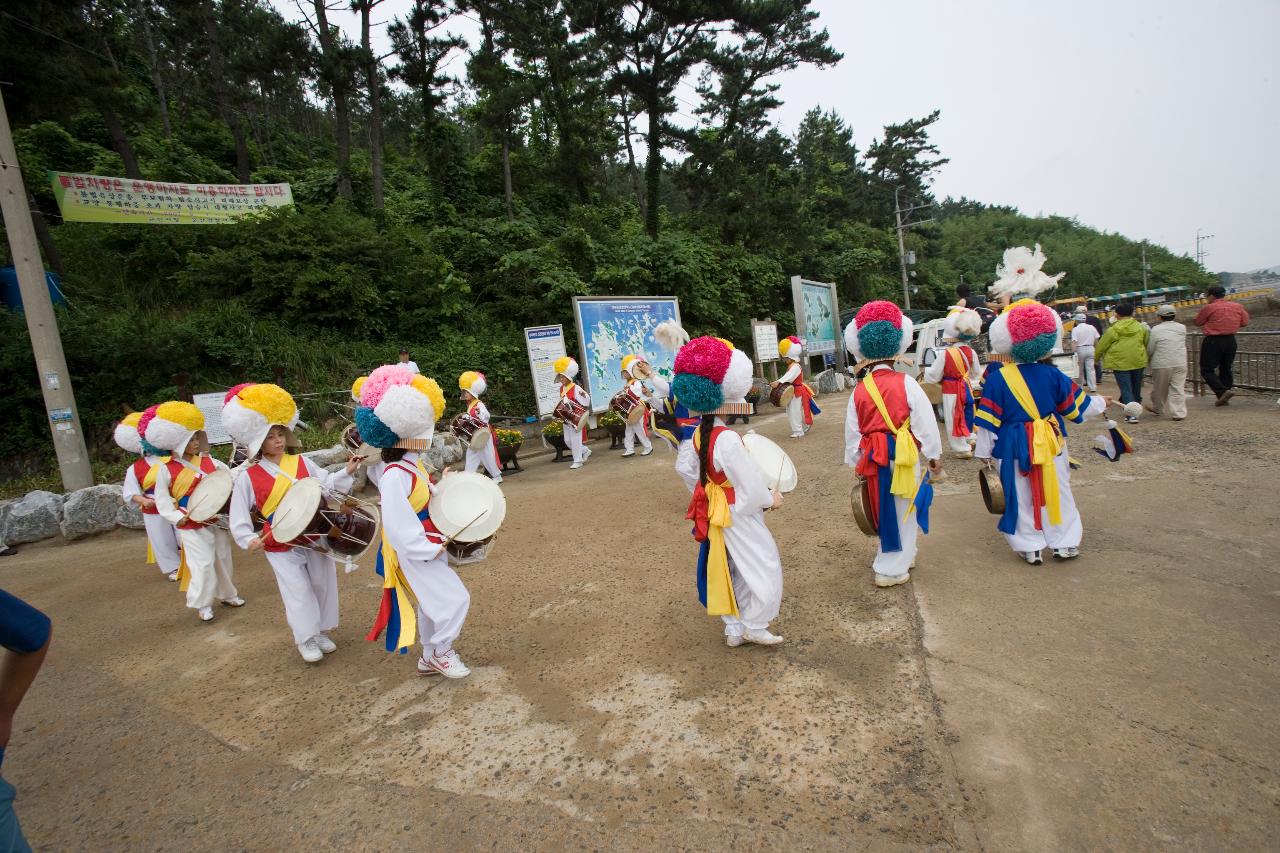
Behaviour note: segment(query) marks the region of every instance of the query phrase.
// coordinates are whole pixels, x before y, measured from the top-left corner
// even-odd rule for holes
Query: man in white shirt
[[[1182,421],[1187,416],[1185,385],[1187,370],[1186,327],[1176,320],[1176,311],[1172,305],[1163,305],[1157,311],[1158,322],[1151,330],[1147,344],[1149,359],[1148,367],[1153,378],[1153,390],[1147,410],[1157,415],[1163,414],[1167,400],[1169,413],[1174,421]]]
[[[415,374],[421,373],[416,363],[410,359],[410,352],[406,349],[402,349],[399,353],[399,365]]]
[[[1095,346],[1099,337],[1099,333],[1093,326],[1086,322],[1086,314],[1082,311],[1077,311],[1074,317],[1075,323],[1071,335],[1077,368],[1077,380],[1082,384],[1086,384],[1091,392],[1096,392],[1096,376],[1094,366],[1094,358]]]

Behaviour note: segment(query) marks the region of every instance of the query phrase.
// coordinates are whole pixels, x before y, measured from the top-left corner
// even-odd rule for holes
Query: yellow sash
[[[144,476],[140,485],[145,497],[146,490],[154,488],[157,478],[159,469],[161,465],[167,464],[171,457],[162,457],[160,463],[149,465],[147,472]],[[147,547],[146,564],[156,564],[157,562],[149,535],[147,541]]]
[[[276,474],[272,487],[263,507],[258,508],[265,519],[270,517],[285,494],[297,478],[300,456],[284,454],[278,467],[282,473]]]
[[[895,443],[894,469],[890,489],[891,494],[908,500],[912,499],[916,491],[915,467],[919,460],[918,449],[910,429],[910,415],[905,419],[901,426],[895,427],[888,411],[880,390],[872,378],[872,373],[868,373],[863,380],[863,385],[876,407],[885,424],[894,433]]]
[[[392,589],[396,598],[400,629],[395,646],[399,649],[411,647],[417,640],[416,614],[418,601],[401,568],[396,552],[387,537],[385,525],[381,533],[381,552],[383,572],[383,589]],[[429,476],[420,456],[416,463],[418,474],[408,500],[415,514],[420,513],[430,500]]]
[[[1061,524],[1060,495],[1055,462],[1055,458],[1064,448],[1056,419],[1051,416],[1041,417],[1032,394],[1017,364],[1007,364],[999,370],[1011,393],[1032,421],[1032,433],[1029,451],[1030,463],[1040,467],[1045,497],[1045,504],[1051,525]]]
[[[171,484],[170,492],[175,501],[179,501],[191,491],[199,477],[203,475],[203,471],[198,472],[185,465]],[[180,548],[180,565],[178,569],[179,592],[185,592],[188,588],[191,577],[190,570],[185,555],[185,548]],[[201,466],[198,459],[195,465],[197,469]]]
[[[963,354],[958,347],[951,347],[947,349],[948,355],[952,360],[955,367],[959,373],[961,379],[965,385],[971,388],[969,376],[969,367]]]
[[[708,478],[703,487],[708,503],[708,548],[706,592],[707,613],[711,616],[731,615],[737,617],[739,613],[734,593],[724,537],[724,530],[733,524],[726,489],[733,486],[727,479],[723,486]],[[700,451],[700,433],[695,431],[693,439],[695,449]],[[709,458],[708,467],[712,464]]]

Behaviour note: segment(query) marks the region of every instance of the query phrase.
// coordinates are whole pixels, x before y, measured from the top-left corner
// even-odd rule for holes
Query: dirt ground
[[[783,554],[786,591],[776,630],[788,639],[780,648],[724,647],[719,622],[700,612],[693,583],[694,547],[682,518],[687,499],[668,450],[624,461],[603,442],[580,472],[538,457],[504,485],[510,513],[490,561],[463,569],[473,606],[457,648],[475,673],[459,683],[416,677],[413,656],[391,657],[363,639],[379,599],[371,564],[341,578],[340,651],[309,668],[294,650],[266,560],[237,553],[237,583],[249,604],[201,625],[158,571],[142,564],[143,534],[122,531],[86,542],[32,546],[0,563],[0,585],[42,607],[55,619],[55,646],[17,721],[4,773],[19,789],[18,811],[31,842],[41,849],[800,849],[1276,847],[1280,793],[1276,615],[1280,615],[1275,490],[1279,418],[1273,400],[1241,396],[1224,410],[1198,400],[1184,424],[1149,419],[1133,429],[1142,455],[1112,466],[1088,450],[1093,427],[1077,428],[1071,443],[1086,465],[1074,478],[1086,521],[1086,556],[1071,564],[1030,568],[1011,557],[976,495],[974,463],[951,463],[912,584],[881,592],[870,586],[871,543],[850,523],[847,470],[840,467],[845,395],[828,395],[813,434],[793,444],[776,414],[751,425],[791,451],[801,484],[770,522]]]

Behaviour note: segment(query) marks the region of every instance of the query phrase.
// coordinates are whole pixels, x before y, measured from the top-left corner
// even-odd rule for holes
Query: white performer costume
[[[562,384],[560,388],[560,399],[568,397],[590,410],[591,401],[590,396],[584,389],[573,382],[580,370],[575,359],[565,356],[556,360],[553,365],[556,374],[569,380],[568,384]],[[572,456],[571,470],[579,468],[590,458],[591,450],[585,446],[586,419],[585,415],[579,429],[570,429],[566,423],[562,436]]]
[[[634,454],[634,446],[637,439],[644,449],[642,455],[647,455],[652,452],[653,448],[651,441],[648,435],[648,418],[646,417],[635,423],[627,422],[623,440],[624,446],[623,456],[630,456]],[[631,391],[642,399],[648,399],[643,385],[639,380],[632,380],[627,387]]]
[[[482,422],[491,439],[478,452],[467,447],[464,468],[465,472],[474,472],[482,465],[495,483],[501,483],[503,479],[496,448],[496,437],[491,427],[489,411],[480,398],[487,390],[487,381],[484,375],[476,371],[465,371],[459,378],[459,389],[469,393],[471,397],[467,404],[467,413]]]
[[[155,480],[158,476],[158,467],[168,461],[168,456],[145,453],[137,427],[142,415],[139,411],[126,416],[116,427],[114,433],[116,443],[124,449],[141,457],[127,467],[122,489],[122,499],[125,504],[137,503],[134,498],[154,498]],[[177,572],[181,560],[176,530],[172,524],[161,517],[157,511],[142,510],[142,517],[152,557],[162,574],[169,575]],[[143,469],[142,478],[151,482],[147,488],[139,478],[139,468]]]
[[[950,449],[959,456],[969,457],[972,452],[970,438],[976,429],[971,416],[967,423],[967,435],[955,436],[956,407],[963,391],[960,366],[967,365],[962,377],[967,380],[976,406],[978,394],[976,388],[981,382],[983,370],[976,352],[966,342],[981,333],[981,319],[977,312],[966,308],[952,308],[944,326],[943,337],[950,345],[934,349],[935,358],[922,375],[923,382],[943,385],[942,401],[945,433]],[[958,358],[949,352],[954,349],[959,352]]]

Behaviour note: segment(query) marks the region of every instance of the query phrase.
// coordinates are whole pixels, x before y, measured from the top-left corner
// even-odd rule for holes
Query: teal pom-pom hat
[[[913,338],[913,324],[894,303],[884,300],[876,300],[863,305],[846,328],[844,334],[846,348],[858,361],[891,359],[905,352]]]
[[[675,377],[672,383],[672,390],[678,401],[691,411],[701,414],[750,414],[750,405],[744,400],[752,385],[753,368],[750,358],[725,339],[706,336],[690,340],[677,353],[674,365]]]

